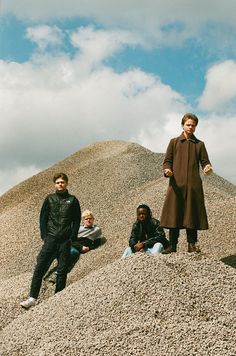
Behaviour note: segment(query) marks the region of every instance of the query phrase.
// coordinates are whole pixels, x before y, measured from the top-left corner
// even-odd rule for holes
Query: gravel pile
[[[155,216],[159,218],[168,182],[162,175],[161,166],[164,154],[154,153],[136,144],[119,141],[97,143],[87,147],[10,190],[0,198],[1,249],[0,254],[0,355],[87,355],[148,355],[198,355],[231,356],[236,355],[235,311],[236,299],[235,293],[236,275],[235,267],[236,251],[236,187],[215,174],[203,179],[210,229],[200,233],[201,254],[188,254],[185,233],[181,237],[178,252],[172,255],[151,257],[137,254],[124,260],[119,259],[128,240],[137,205],[142,202],[150,205]],[[38,306],[26,312],[19,307],[20,300],[27,296],[36,256],[41,245],[38,228],[38,216],[43,199],[53,188],[51,181],[53,173],[64,170],[70,177],[69,191],[79,198],[82,209],[89,208],[95,213],[97,223],[101,225],[107,241],[103,246],[82,256],[68,276],[68,288],[53,296],[54,286],[44,281]]]

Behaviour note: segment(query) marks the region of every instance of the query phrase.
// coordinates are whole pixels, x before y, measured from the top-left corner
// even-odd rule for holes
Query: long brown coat
[[[163,165],[163,169],[170,168],[173,172],[173,176],[170,177],[169,184],[160,220],[161,226],[167,228],[185,228],[201,230],[209,229],[204,201],[204,197],[201,178],[200,179],[199,166],[200,164],[203,168],[210,163],[204,143],[196,138],[193,134],[188,141],[185,137],[183,133],[179,137],[171,139],[167,149]]]

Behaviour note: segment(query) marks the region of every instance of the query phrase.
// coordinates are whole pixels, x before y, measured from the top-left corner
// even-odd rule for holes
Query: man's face
[[[90,215],[86,216],[85,216],[83,220],[84,222],[84,226],[89,227],[91,227],[92,226],[94,222],[94,218]]]
[[[57,191],[62,192],[66,190],[67,188],[68,182],[64,181],[62,178],[58,178],[55,182],[55,187]]]
[[[147,209],[143,208],[139,208],[137,211],[137,219],[140,221],[144,221],[146,218],[148,214]]]
[[[194,120],[190,119],[189,119],[184,123],[183,128],[184,132],[188,135],[190,135],[194,133],[196,128],[196,124]]]

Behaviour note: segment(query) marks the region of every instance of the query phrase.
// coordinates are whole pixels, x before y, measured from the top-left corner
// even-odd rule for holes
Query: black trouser
[[[174,247],[176,247],[178,242],[179,234],[179,230],[181,229],[176,228],[172,228],[170,229],[169,230],[169,238],[170,244]],[[186,229],[187,238],[187,242],[193,244],[195,244],[197,241],[197,230],[195,229]]]
[[[42,248],[37,257],[37,263],[34,272],[31,284],[30,292],[30,296],[37,299],[40,290],[43,277],[49,268],[52,261],[52,257],[57,258],[58,262],[57,271],[57,276],[55,292],[56,293],[64,289],[66,285],[67,273],[68,264],[70,255],[70,248],[71,242],[68,240],[60,242],[56,238],[52,237],[47,237],[43,244]]]

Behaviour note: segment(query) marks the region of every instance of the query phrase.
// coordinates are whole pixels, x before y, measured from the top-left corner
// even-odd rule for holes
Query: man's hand
[[[207,175],[211,174],[213,170],[212,171],[212,166],[209,164],[207,164],[203,169],[204,174]]]
[[[167,168],[168,169],[164,169],[164,173],[165,177],[169,177],[173,176],[173,173],[171,169]]]
[[[142,242],[138,242],[135,246],[134,244],[134,250],[137,252],[143,252],[143,250],[144,244]]]
[[[89,247],[85,246],[83,246],[81,252],[84,253],[88,252],[89,251]]]

